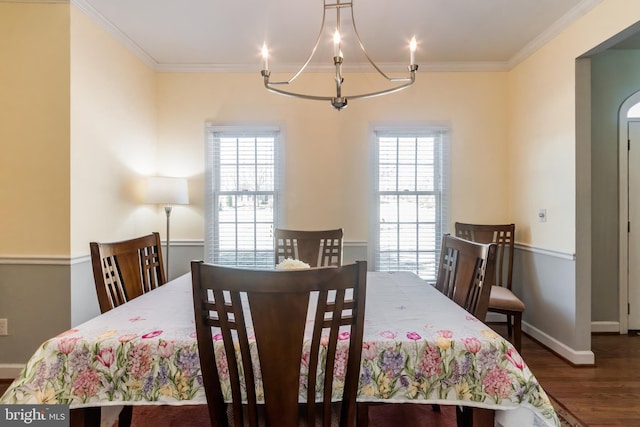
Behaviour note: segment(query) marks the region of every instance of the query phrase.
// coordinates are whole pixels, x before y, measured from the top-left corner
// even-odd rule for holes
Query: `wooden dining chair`
[[[494,278],[496,263],[496,244],[481,244],[445,234],[442,242],[440,259],[435,286],[437,289],[480,320],[484,320],[488,309],[490,291]]]
[[[165,274],[161,250],[161,242],[159,233],[155,232],[151,234],[123,241],[107,243],[90,242],[90,248],[92,265],[99,305],[102,313],[133,299],[166,283]]]
[[[367,264],[363,261],[342,267],[295,270],[246,270],[195,262],[191,263],[195,320],[200,363],[211,423],[215,426],[244,426],[297,427],[301,425],[315,426],[316,420],[321,419],[324,427],[331,426],[334,408],[339,412],[339,426],[355,426],[355,407],[361,360],[366,290]],[[334,390],[344,388],[339,406],[331,403]],[[302,389],[306,403],[298,403]],[[225,401],[232,401],[228,415]]]
[[[499,224],[495,225],[483,224],[472,224],[456,222],[455,227],[457,236],[471,241],[483,243],[495,243],[497,247],[497,261],[495,279],[490,294],[488,311],[504,314],[506,318],[508,338],[512,341],[517,351],[521,351],[521,330],[522,314],[525,309],[525,304],[512,292],[512,282],[515,230],[515,224]]]
[[[442,241],[440,258],[435,285],[437,289],[480,320],[484,320],[487,314],[491,285],[493,283],[496,265],[496,244],[482,244],[445,234]],[[457,426],[473,426],[473,408],[458,407],[456,409]],[[439,405],[433,405],[434,410],[438,411]]]
[[[487,311],[490,288],[486,283],[492,283],[495,266],[496,245],[479,244],[465,240],[447,234],[443,237],[435,287],[441,292],[479,319],[483,320]],[[369,423],[369,409],[382,404],[378,402],[358,402],[358,427],[367,427]],[[473,409],[456,407],[457,426],[471,426],[473,422]],[[440,404],[432,404],[433,412],[440,412]]]
[[[93,273],[100,310],[104,313],[166,283],[164,268],[162,259],[160,233],[154,232],[151,234],[123,241],[106,243],[90,242],[90,249]],[[131,425],[133,406],[124,406],[118,417],[118,427],[129,427]]]
[[[304,262],[313,267],[338,266],[342,266],[343,229],[319,230],[310,231],[296,230],[291,230],[276,228],[274,232],[274,241],[275,263],[276,265],[288,258],[296,259]]]

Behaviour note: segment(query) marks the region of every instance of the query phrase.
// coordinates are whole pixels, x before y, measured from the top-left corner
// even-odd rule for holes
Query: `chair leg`
[[[473,409],[470,407],[466,407],[456,406],[456,423],[457,427],[473,427]]]
[[[359,427],[368,427],[368,414],[369,404],[362,402],[356,404],[356,425]]]
[[[100,407],[88,407],[84,408],[70,409],[70,427],[99,427],[101,423],[101,411]]]
[[[132,417],[133,406],[124,406],[119,415],[118,420],[118,427],[128,427],[131,425]]]
[[[507,336],[510,340],[513,336],[512,318],[511,314],[506,314],[507,332]]]
[[[514,314],[514,339],[513,337],[514,346],[519,353],[521,352],[521,325],[522,313],[518,312]]]

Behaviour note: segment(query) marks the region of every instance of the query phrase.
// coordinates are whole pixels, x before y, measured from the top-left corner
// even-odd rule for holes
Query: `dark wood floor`
[[[609,334],[592,334],[592,347],[596,360],[596,367],[574,367],[528,337],[523,338],[522,356],[540,383],[547,392],[559,401],[585,424],[591,427],[608,426],[640,426],[640,406],[637,402],[640,398],[640,336],[634,333],[629,335]]]
[[[8,379],[0,379],[0,396],[2,396],[11,383],[12,380]]]
[[[547,392],[560,402],[583,422],[590,427],[613,426],[640,426],[640,340],[638,334],[622,335],[598,335],[592,335],[592,348],[596,357],[596,367],[575,367],[527,336],[523,336],[522,355],[539,382]],[[11,380],[0,380],[0,395],[4,393]],[[491,325],[499,332],[500,328],[496,325]]]

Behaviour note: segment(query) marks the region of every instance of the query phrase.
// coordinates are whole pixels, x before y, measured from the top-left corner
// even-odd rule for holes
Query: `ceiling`
[[[218,71],[255,72],[262,68],[260,49],[264,41],[269,44],[271,70],[278,71],[295,71],[307,60],[320,30],[323,9],[321,0],[71,0],[154,69],[160,71]],[[416,60],[422,70],[506,70],[525,58],[537,48],[601,1],[596,0],[354,0],[354,15],[360,37],[370,56],[379,66],[406,67],[409,60],[408,41],[414,34],[418,41]],[[331,61],[330,40],[323,40],[310,66],[320,69]],[[359,57],[345,46],[345,65],[364,62],[364,56]],[[343,29],[351,20],[347,12],[342,13]],[[326,20],[334,26],[334,11]],[[330,58],[323,62],[316,58]]]

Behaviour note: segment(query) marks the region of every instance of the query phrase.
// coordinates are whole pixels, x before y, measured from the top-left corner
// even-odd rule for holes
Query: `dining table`
[[[547,395],[524,360],[511,343],[414,273],[413,272],[368,272],[362,359],[357,400],[361,402],[433,404],[487,409],[494,412],[494,426],[560,426],[560,422]],[[154,290],[70,329],[42,343],[26,364],[19,376],[0,398],[0,404],[67,404],[71,410],[129,405],[206,405],[199,360],[194,319],[191,274],[187,273]]]

